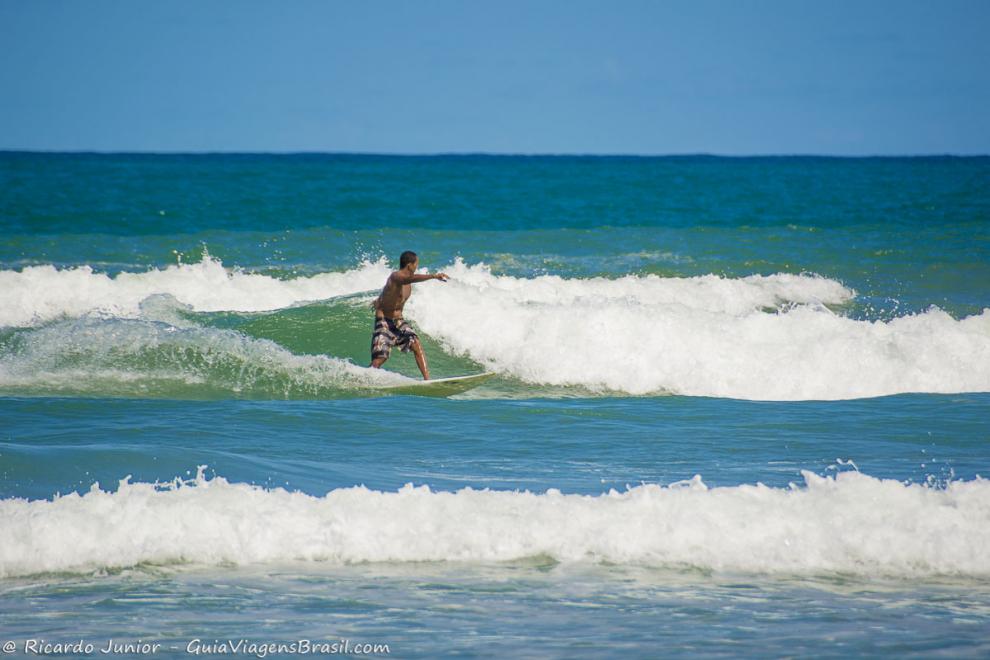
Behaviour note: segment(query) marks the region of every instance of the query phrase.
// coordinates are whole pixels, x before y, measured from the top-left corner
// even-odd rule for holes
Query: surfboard
[[[394,394],[440,397],[444,397],[462,393],[474,388],[495,376],[495,372],[484,372],[482,373],[435,379],[424,381],[416,381],[412,383],[394,386],[388,386],[383,388]]]

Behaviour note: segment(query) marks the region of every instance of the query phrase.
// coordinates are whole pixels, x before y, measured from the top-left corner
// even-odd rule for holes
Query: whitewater
[[[542,493],[467,488],[449,493],[410,484],[390,493],[359,486],[332,490],[322,497],[204,477],[202,465],[194,479],[159,483],[132,483],[126,478],[112,491],[102,490],[97,482],[86,492],[33,501],[17,498],[0,501],[0,522],[6,534],[0,550],[0,577],[67,571],[84,572],[149,563],[237,564],[293,560],[337,562],[509,561],[541,556],[562,562],[598,562],[755,573],[872,575],[902,578],[941,576],[990,577],[990,481],[952,481],[944,489],[881,479],[850,470],[828,478],[803,470],[803,484],[777,489],[760,484],[710,488],[699,477],[668,485],[644,484],[595,496],[565,494],[554,488]]]
[[[840,282],[812,274],[670,277],[643,275],[579,278],[498,275],[483,263],[470,264],[458,258],[443,269],[452,277],[446,285],[417,285],[406,315],[449,354],[531,388],[573,387],[592,395],[672,394],[760,400],[838,400],[913,392],[952,393],[990,391],[990,309],[959,319],[936,307],[887,319],[853,318],[847,311],[857,293]],[[0,272],[0,323],[14,333],[0,356],[0,387],[56,391],[90,369],[101,382],[148,379],[147,354],[156,354],[154,378],[210,383],[228,391],[250,390],[254,382],[274,379],[293,383],[268,389],[269,394],[351,389],[385,384],[383,377],[363,369],[364,355],[298,356],[270,341],[245,336],[231,329],[198,326],[196,314],[225,311],[248,314],[271,313],[313,303],[342,306],[356,314],[372,299],[390,271],[386,260],[366,261],[351,269],[308,276],[277,276],[228,267],[208,255],[199,262],[110,275],[85,267],[34,266]],[[220,375],[235,369],[242,380]],[[199,356],[193,361],[180,359],[191,351]]]

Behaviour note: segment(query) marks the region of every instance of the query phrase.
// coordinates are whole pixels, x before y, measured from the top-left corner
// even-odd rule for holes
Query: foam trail
[[[20,271],[0,271],[0,326],[27,326],[62,317],[73,317],[95,312],[117,316],[138,316],[142,300],[157,294],[167,294],[196,311],[265,311],[283,308],[300,302],[318,300],[381,288],[390,270],[384,260],[365,262],[353,270],[283,280],[264,275],[225,269],[219,260],[205,256],[199,263],[175,265],[139,273],[122,272],[113,277],[93,271],[89,266],[61,270],[51,265],[27,267]]]
[[[836,314],[826,306],[845,302],[854,294],[837,282],[817,277],[781,275],[740,279],[628,277],[616,279],[570,280],[554,277],[527,279],[493,275],[484,267],[457,263],[449,271],[453,279],[445,286],[421,287],[409,303],[409,313],[426,333],[441,340],[451,351],[468,356],[494,370],[534,384],[583,387],[590,390],[645,394],[664,391],[678,394],[764,400],[846,399],[910,392],[990,392],[990,310],[959,321],[937,309],[884,322],[859,321]]]
[[[408,383],[409,379],[389,371],[363,368],[347,360],[319,355],[296,355],[269,340],[251,338],[235,331],[188,324],[184,327],[143,319],[104,319],[84,317],[21,332],[0,360],[0,388],[20,392],[135,396],[242,395],[295,398],[333,396],[342,392]],[[172,316],[168,301],[156,301],[155,315]]]
[[[335,562],[502,561],[545,555],[562,562],[588,561],[771,574],[845,574],[905,577],[944,575],[990,577],[990,480],[952,481],[942,490],[849,472],[826,478],[805,471],[803,487],[771,488],[758,484],[708,489],[699,477],[668,486],[644,485],[594,496],[466,489],[435,493],[425,486],[382,492],[360,487],[336,489],[322,497],[203,477],[202,470],[193,481],[164,485],[122,482],[116,491],[103,491],[96,483],[83,496],[75,493],[44,500],[7,499],[0,501],[0,520],[5,540],[0,546],[0,577],[52,571],[80,571],[154,563],[192,562],[202,564],[311,560]]]

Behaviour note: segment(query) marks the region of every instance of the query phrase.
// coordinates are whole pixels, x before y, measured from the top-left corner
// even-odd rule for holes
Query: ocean
[[[0,636],[24,656],[38,649],[90,657],[109,644],[159,644],[153,652],[122,646],[124,655],[298,657],[304,648],[407,657],[879,656],[987,657],[990,647],[990,158],[663,157],[69,154],[5,152],[0,156]],[[405,313],[421,337],[434,378],[492,370],[496,377],[448,399],[394,394],[419,374],[412,356],[395,350],[382,371],[369,369],[373,300],[404,249],[417,251],[424,272],[446,271],[451,280],[416,283]]]

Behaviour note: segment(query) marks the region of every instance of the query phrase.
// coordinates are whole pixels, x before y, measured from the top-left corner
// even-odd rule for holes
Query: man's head
[[[404,269],[411,265],[411,268],[414,272],[418,264],[418,258],[415,252],[409,251],[404,251],[400,257],[400,269]]]

